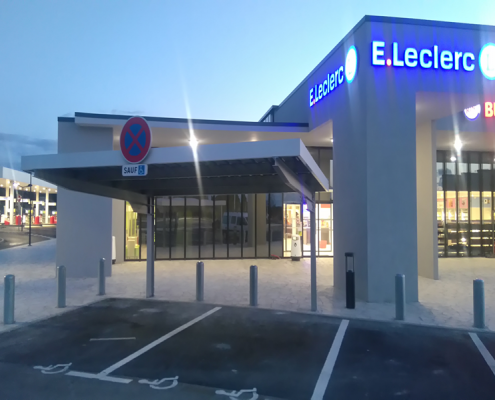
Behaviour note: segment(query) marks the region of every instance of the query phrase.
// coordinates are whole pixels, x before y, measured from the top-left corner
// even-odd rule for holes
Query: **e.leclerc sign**
[[[125,124],[121,132],[120,139],[120,146],[122,154],[127,161],[134,164],[138,164],[144,160],[148,154],[151,148],[152,135],[151,130],[146,120],[141,117],[136,116],[130,118]],[[148,171],[147,165],[142,165],[122,166],[122,176],[146,176]]]
[[[309,92],[309,105],[312,107],[344,83],[344,78],[349,85],[354,80],[358,67],[358,54],[355,46],[351,46],[348,50],[346,55],[345,66],[343,64],[330,73],[328,73],[325,80],[321,83],[314,86]]]
[[[483,46],[477,55],[472,52],[463,50],[442,48],[438,45],[422,48],[410,47],[404,48],[397,42],[392,42],[391,49],[387,49],[385,41],[372,41],[372,57],[371,61],[373,66],[403,67],[414,68],[420,67],[424,69],[435,69],[471,72],[475,70],[477,63],[485,79],[495,80],[495,43],[488,43]]]

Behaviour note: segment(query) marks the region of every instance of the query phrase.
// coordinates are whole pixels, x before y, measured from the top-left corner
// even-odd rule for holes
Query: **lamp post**
[[[30,182],[28,186],[20,187],[20,188],[24,189],[27,187],[29,187],[30,194],[29,199],[29,231],[28,246],[31,246],[31,238],[32,228],[31,230],[32,222],[31,220],[32,218],[32,173],[30,173]],[[22,223],[22,204],[20,202],[21,221],[21,225]]]
[[[28,246],[31,246],[31,234],[32,216],[32,173],[30,173],[30,182],[29,186],[30,190],[30,197],[29,220],[29,241]]]

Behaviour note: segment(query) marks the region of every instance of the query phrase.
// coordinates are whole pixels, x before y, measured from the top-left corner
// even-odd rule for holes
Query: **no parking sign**
[[[144,160],[150,150],[152,138],[151,130],[146,120],[141,117],[136,116],[130,118],[125,124],[121,132],[120,139],[120,146],[122,154],[127,161],[131,163],[139,163]]]

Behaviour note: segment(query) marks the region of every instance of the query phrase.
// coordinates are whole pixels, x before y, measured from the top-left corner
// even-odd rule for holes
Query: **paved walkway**
[[[310,268],[308,258],[301,261],[257,259],[259,260],[205,260],[205,302],[229,305],[247,305],[249,301],[249,267],[254,261],[259,267],[259,307],[301,311],[310,311]],[[473,258],[469,259],[440,259],[441,280],[436,281],[419,277],[420,302],[407,305],[407,321],[416,323],[443,326],[470,328],[472,324],[472,280],[478,278],[485,279],[486,317],[488,327],[495,331],[495,308],[492,304],[495,297],[495,259]],[[16,320],[21,324],[65,311],[56,308],[55,254],[56,239],[34,244],[31,248],[24,246],[0,251],[0,276],[11,273],[16,275]],[[333,259],[318,259],[318,302],[319,312],[333,315],[382,320],[393,320],[395,305],[357,302],[355,310],[346,310],[344,295],[333,288]],[[195,261],[158,261],[156,265],[155,296],[160,299],[183,301],[195,301]],[[141,298],[145,297],[145,262],[130,262],[113,266],[113,276],[107,279],[107,296],[118,297]],[[97,294],[97,278],[67,279],[67,310],[101,299]],[[0,310],[3,310],[3,294],[0,298]],[[3,279],[0,283],[0,293],[3,293]],[[9,328],[0,323],[0,331]]]

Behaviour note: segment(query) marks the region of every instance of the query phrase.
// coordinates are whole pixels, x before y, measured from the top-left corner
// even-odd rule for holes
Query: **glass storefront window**
[[[495,181],[494,166],[494,154],[482,152],[464,152],[461,156],[456,156],[447,151],[437,151],[437,212],[438,234],[438,256],[484,256],[488,254],[493,254],[495,209],[493,203],[493,190]],[[446,243],[447,255],[444,250]]]
[[[171,223],[170,214],[170,197],[156,197],[155,220],[155,253],[157,259],[170,259],[170,221]]]
[[[139,234],[138,213],[133,211],[132,206],[126,201],[125,207],[126,211],[125,222],[125,259],[132,260],[139,259]]]
[[[444,191],[437,191],[437,216],[438,238],[438,255],[441,257],[445,255],[445,219],[444,196]]]
[[[456,200],[457,196],[455,191],[446,191],[446,227],[447,249],[447,254],[450,256],[457,256],[457,249],[458,245],[457,240],[457,217]]]
[[[269,195],[269,207],[270,239],[270,257],[271,255],[282,257],[283,255],[284,221],[283,220],[284,213],[283,210],[283,201],[282,194],[273,194],[273,193]]]
[[[200,253],[200,258],[213,258],[213,248],[215,231],[214,216],[214,200],[213,196],[201,196],[200,225],[199,231]]]
[[[185,223],[185,201],[184,197],[171,197],[171,212],[170,216],[171,220],[171,227],[170,234],[171,238],[170,242],[171,248],[171,258],[176,259],[181,259],[185,258],[184,246],[185,238],[185,229],[184,231]]]

